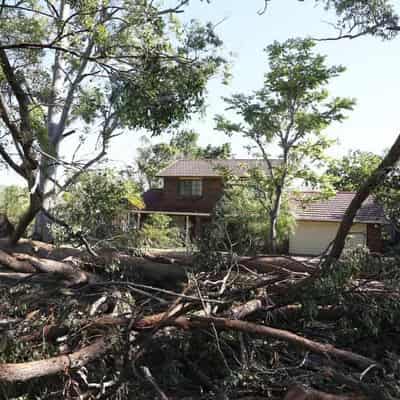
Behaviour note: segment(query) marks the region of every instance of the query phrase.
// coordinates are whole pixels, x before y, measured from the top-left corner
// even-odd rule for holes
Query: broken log
[[[35,257],[41,260],[52,260],[60,262],[67,258],[79,259],[84,264],[86,263],[94,266],[99,269],[106,265],[109,265],[114,263],[139,273],[146,279],[152,282],[164,283],[167,282],[173,283],[186,281],[188,266],[180,264],[168,264],[155,261],[141,257],[134,256],[118,251],[108,249],[98,250],[98,257],[94,257],[85,250],[71,247],[57,246],[41,242],[22,239],[14,246],[10,247],[9,242],[4,239],[0,239],[0,264],[7,266],[17,272],[37,272],[37,269],[28,262],[22,260],[16,261],[15,253]],[[42,270],[46,269],[45,264],[50,265],[45,262],[41,264],[37,263]],[[62,265],[58,265],[59,269]],[[26,260],[30,257],[25,257]]]
[[[35,378],[53,375],[70,369],[82,367],[105,353],[109,346],[103,338],[101,338],[94,343],[68,355],[62,355],[43,360],[20,363],[10,363],[0,364],[0,382],[8,383],[17,382],[23,382]]]
[[[47,259],[43,259],[25,254],[16,253],[11,255],[0,249],[0,264],[18,273],[50,273],[58,275],[65,279],[66,286],[71,286],[89,282],[91,279],[91,275],[81,270],[66,262],[61,262]]]
[[[237,256],[234,261],[237,263],[260,273],[280,272],[285,273],[289,272],[306,273],[312,274],[315,270],[315,267],[311,264],[303,262],[291,257],[285,256],[275,256],[260,255],[252,257],[246,256]],[[196,254],[190,255],[183,251],[156,250],[146,255],[147,258],[152,258],[167,263],[171,264],[192,265]]]

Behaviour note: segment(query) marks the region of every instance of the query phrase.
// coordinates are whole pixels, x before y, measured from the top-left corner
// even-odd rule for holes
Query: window
[[[202,194],[202,181],[200,180],[180,180],[178,184],[178,192],[180,196],[185,197],[200,197]]]

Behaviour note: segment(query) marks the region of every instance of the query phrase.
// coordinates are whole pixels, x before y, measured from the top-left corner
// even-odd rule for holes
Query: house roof
[[[231,173],[239,177],[246,176],[248,170],[252,168],[260,168],[269,171],[266,160],[254,159],[219,159],[215,160],[207,159],[186,159],[184,160],[179,160],[175,161],[170,165],[160,171],[157,175],[159,177],[217,177],[222,175],[218,168],[228,169]],[[273,158],[271,161],[272,166],[275,166],[279,164],[279,160]]]
[[[300,220],[336,222],[341,221],[349,205],[356,193],[354,192],[337,192],[336,195],[328,199],[313,200],[311,199],[320,193],[314,192],[303,192],[291,200],[294,207],[294,213],[297,220]],[[383,208],[375,202],[372,196],[369,196],[364,202],[362,206],[356,215],[355,222],[364,223],[385,223]]]

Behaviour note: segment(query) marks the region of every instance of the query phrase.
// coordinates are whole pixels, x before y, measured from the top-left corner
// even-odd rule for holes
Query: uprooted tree
[[[203,104],[203,94],[207,81],[224,61],[213,51],[222,44],[209,25],[203,26],[195,22],[186,26],[181,25],[177,17],[187,5],[189,1],[181,1],[169,8],[163,8],[150,1],[128,1],[116,4],[101,1],[87,2],[72,2],[60,0],[47,2],[3,1],[0,6],[0,105],[1,131],[0,154],[5,164],[25,180],[30,194],[30,205],[17,225],[11,240],[15,244],[35,217],[34,237],[49,241],[48,219],[42,209],[49,210],[55,197],[72,183],[81,172],[91,167],[105,156],[111,140],[125,128],[133,130],[144,128],[156,134],[185,120],[191,112],[199,109]],[[85,142],[97,139],[97,143],[90,159],[80,157],[70,143],[75,143],[78,149]],[[64,171],[73,171],[67,180],[58,179],[56,173],[58,166]]]

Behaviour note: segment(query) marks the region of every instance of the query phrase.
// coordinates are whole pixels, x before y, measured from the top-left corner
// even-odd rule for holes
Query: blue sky
[[[283,41],[291,37],[303,36],[322,37],[332,36],[336,33],[328,23],[335,21],[335,16],[327,12],[321,7],[315,7],[313,1],[298,2],[297,0],[272,0],[266,13],[261,16],[256,13],[263,7],[263,0],[213,0],[210,5],[205,2],[195,1],[187,10],[185,18],[197,18],[203,21],[211,21],[216,24],[221,21],[216,30],[224,42],[224,50],[226,54],[233,53],[232,62],[232,80],[228,86],[221,85],[221,79],[215,78],[208,84],[207,107],[206,116],[196,117],[188,125],[199,132],[201,145],[216,144],[231,141],[235,156],[247,156],[243,140],[238,136],[230,139],[215,130],[214,115],[225,112],[226,104],[220,99],[239,92],[248,93],[261,87],[263,82],[263,76],[267,69],[267,58],[263,49],[275,40]],[[380,153],[390,146],[397,135],[399,107],[398,92],[400,85],[400,38],[389,42],[384,42],[378,39],[367,37],[351,41],[347,40],[319,43],[317,49],[321,53],[327,55],[329,64],[341,64],[347,67],[347,71],[330,84],[331,95],[353,97],[357,99],[357,106],[345,122],[331,126],[326,132],[332,137],[339,139],[340,144],[332,150],[333,155],[345,154],[349,149],[357,148]],[[133,159],[139,135],[132,134],[113,143],[110,155],[112,159],[118,159],[114,155],[129,161]]]
[[[248,93],[261,87],[264,74],[267,70],[267,59],[263,49],[275,40],[283,41],[291,37],[306,36],[319,37],[334,36],[335,32],[328,22],[335,21],[335,16],[325,11],[321,6],[315,8],[314,1],[280,0],[272,0],[266,13],[260,16],[256,12],[263,8],[264,0],[212,0],[210,5],[205,1],[194,0],[185,14],[185,19],[197,18],[204,22],[210,21],[218,25],[216,30],[224,42],[224,51],[226,55],[232,54],[232,79],[227,87],[221,84],[220,78],[211,79],[208,87],[206,115],[195,117],[187,126],[199,132],[201,145],[216,144],[231,141],[234,154],[243,157],[248,155],[244,147],[245,143],[239,136],[230,139],[215,131],[214,115],[224,113],[225,105],[221,98],[239,92]],[[390,146],[398,134],[400,73],[400,38],[387,42],[369,37],[347,40],[324,42],[319,43],[317,49],[321,53],[327,55],[329,64],[341,64],[347,67],[347,71],[340,77],[331,82],[330,89],[332,95],[357,98],[357,106],[344,123],[332,125],[326,132],[333,138],[338,138],[341,143],[332,150],[332,155],[344,154],[350,149],[359,149],[381,153]],[[114,141],[110,149],[109,157],[117,167],[132,163],[143,132],[129,132]],[[13,175],[0,171],[1,183],[16,182]]]

